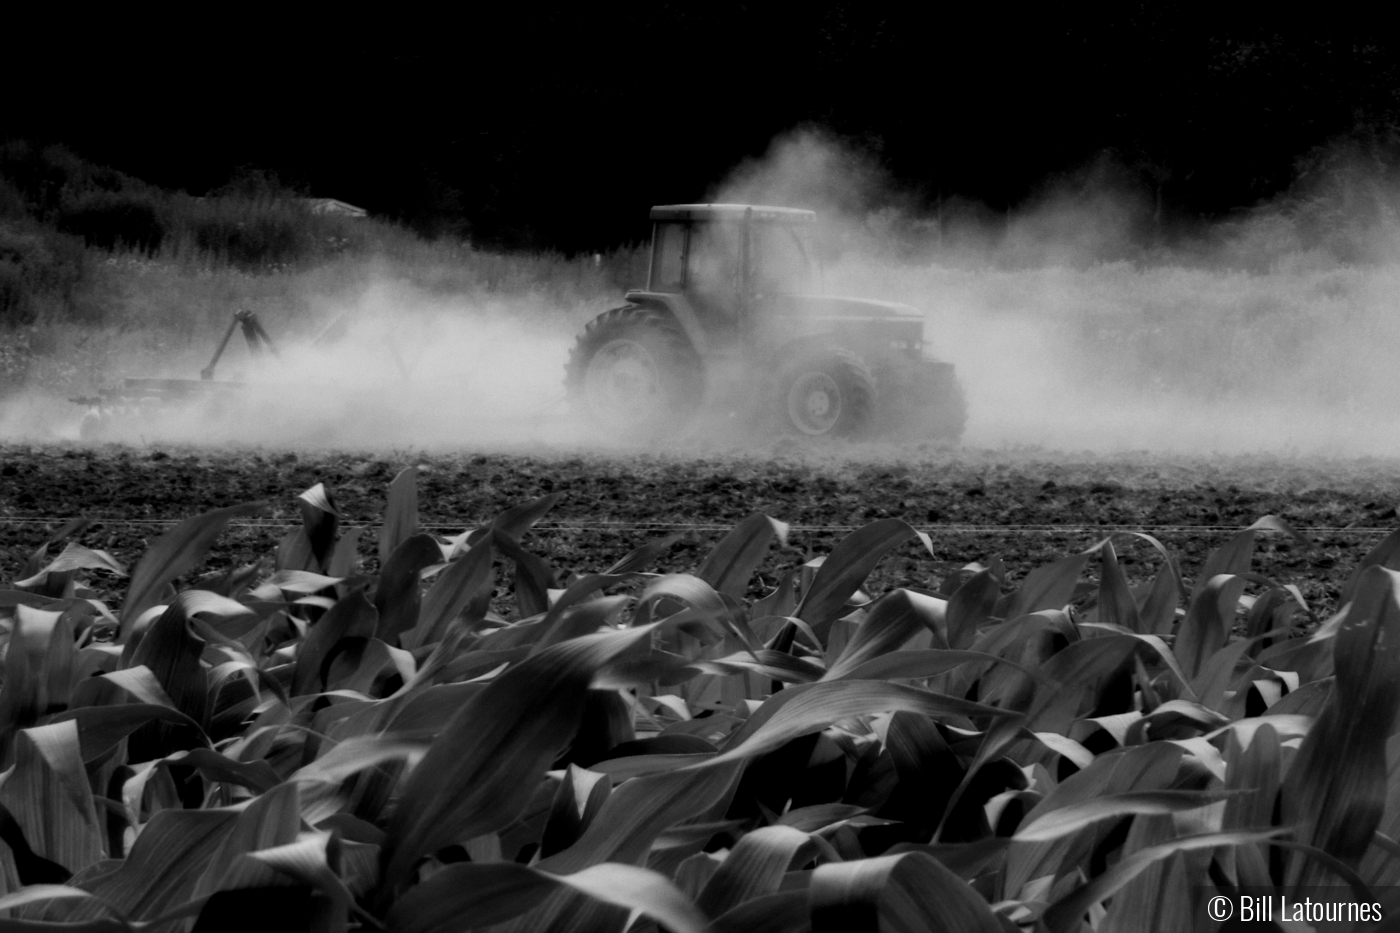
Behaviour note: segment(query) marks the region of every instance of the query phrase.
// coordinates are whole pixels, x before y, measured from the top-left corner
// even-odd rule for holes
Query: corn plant
[[[67,543],[81,528],[62,528],[0,596],[8,622],[0,715],[0,930],[360,929],[428,933],[481,929],[541,931],[1202,930],[1205,899],[1217,893],[1341,890],[1368,903],[1400,877],[1400,745],[1394,737],[1400,694],[1400,531],[1377,547],[1351,577],[1336,616],[1317,620],[1298,591],[1250,571],[1256,535],[1296,531],[1268,516],[1210,555],[1190,588],[1159,541],[1160,570],[1139,586],[1127,581],[1111,538],[1011,582],[1001,561],[969,565],[933,587],[869,595],[862,585],[885,554],[931,540],[901,519],[882,519],[850,533],[825,558],[794,567],[760,599],[745,599],[755,572],[788,527],[761,513],[740,522],[691,573],[651,573],[673,541],[646,543],[599,573],[565,575],[521,542],[558,497],[535,499],[448,538],[418,528],[415,471],[405,470],[390,487],[374,575],[361,571],[358,528],[342,528],[332,495],[319,484],[298,497],[302,518],[266,564],[202,576],[180,589],[224,526],[257,504],[194,516],[154,542],[131,569],[121,607],[108,608],[83,583],[87,573],[129,574],[113,555]],[[511,573],[511,611],[497,595],[497,572]]]

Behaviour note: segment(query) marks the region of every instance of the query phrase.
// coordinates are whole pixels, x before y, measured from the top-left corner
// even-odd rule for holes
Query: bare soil
[[[692,570],[723,531],[756,510],[793,524],[787,548],[775,548],[760,571],[754,592],[811,557],[828,553],[846,531],[877,518],[901,517],[931,536],[935,557],[912,544],[887,558],[871,581],[876,592],[893,585],[936,589],[945,576],[967,563],[1002,557],[1014,581],[1035,567],[1092,545],[1109,533],[1140,529],[1154,534],[1177,556],[1189,581],[1211,549],[1264,514],[1279,515],[1310,540],[1306,545],[1276,533],[1259,535],[1255,569],[1280,583],[1296,583],[1319,615],[1334,609],[1340,587],[1362,556],[1395,526],[1400,464],[1388,461],[1203,460],[1132,455],[1105,457],[1026,451],[786,451],[767,456],[600,455],[575,453],[433,455],[159,447],[0,446],[0,580],[12,580],[27,556],[72,517],[94,519],[77,539],[130,564],[169,524],[204,510],[250,501],[267,502],[260,520],[232,525],[211,552],[206,570],[269,559],[285,530],[299,521],[295,495],[320,481],[331,491],[346,526],[377,524],[392,477],[406,465],[418,467],[420,520],[432,531],[446,535],[473,527],[512,505],[553,491],[564,494],[557,507],[524,541],[564,575],[604,568],[638,545],[677,531],[684,535],[652,570]],[[1155,551],[1139,540],[1123,534],[1114,541],[1131,580],[1147,579],[1161,563]],[[367,570],[374,570],[374,529],[361,542]],[[114,593],[120,581],[97,582]]]

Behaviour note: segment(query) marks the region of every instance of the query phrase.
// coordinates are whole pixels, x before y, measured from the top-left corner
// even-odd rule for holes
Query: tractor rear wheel
[[[573,402],[592,423],[619,436],[630,438],[662,437],[680,430],[696,411],[704,386],[701,361],[683,331],[670,315],[650,309],[628,306],[607,311],[590,322],[575,343],[566,370],[566,387]]]
[[[831,349],[809,354],[784,367],[778,381],[777,404],[779,418],[786,429],[794,433],[815,437],[852,437],[862,435],[869,427],[873,416],[876,394],[875,378],[858,355],[848,350]]]

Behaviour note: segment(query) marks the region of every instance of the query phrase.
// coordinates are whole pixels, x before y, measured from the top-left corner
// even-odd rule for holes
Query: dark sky
[[[1309,150],[1349,133],[1384,137],[1400,119],[1400,79],[1395,40],[1375,22],[1322,17],[1264,18],[1179,3],[926,6],[898,13],[890,3],[813,1],[808,3],[492,4],[492,13],[462,5],[450,19],[338,18],[333,24],[240,12],[227,19],[132,20],[131,14],[86,23],[79,37],[59,22],[18,29],[6,40],[14,74],[0,113],[0,136],[63,142],[87,157],[164,186],[202,193],[245,165],[275,171],[283,180],[433,229],[459,229],[484,242],[570,250],[598,248],[645,235],[648,204],[699,198],[739,160],[762,153],[777,134],[814,125],[876,155],[902,188],[926,199],[959,195],[1002,210],[1109,152],[1127,175],[1179,216],[1218,215],[1282,191]]]

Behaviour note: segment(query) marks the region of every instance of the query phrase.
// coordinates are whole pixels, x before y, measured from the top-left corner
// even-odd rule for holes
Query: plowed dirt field
[[[345,526],[376,526],[391,479],[405,466],[418,467],[420,520],[428,530],[448,536],[472,527],[511,505],[551,492],[562,492],[561,502],[523,541],[564,576],[602,570],[637,545],[678,532],[682,536],[652,570],[691,571],[723,532],[754,510],[792,524],[787,548],[772,549],[754,591],[811,557],[827,554],[846,531],[881,517],[901,517],[931,536],[934,557],[912,543],[884,560],[871,581],[874,592],[898,585],[937,589],[943,577],[967,563],[1002,557],[1013,582],[1038,565],[1091,546],[1111,532],[1147,531],[1177,556],[1188,583],[1210,550],[1266,513],[1281,517],[1308,539],[1306,543],[1275,532],[1259,535],[1254,569],[1281,584],[1296,583],[1318,615],[1334,609],[1339,588],[1363,555],[1397,525],[1400,464],[1388,461],[1199,460],[1136,455],[1101,457],[1024,452],[864,452],[859,459],[825,454],[699,458],[570,454],[433,456],[161,447],[0,446],[0,580],[13,581],[25,558],[71,517],[94,519],[76,540],[132,564],[149,542],[175,521],[208,509],[255,500],[268,503],[260,519],[231,525],[210,553],[207,570],[269,560],[285,530],[299,520],[294,496],[320,481],[331,491]],[[1114,539],[1130,580],[1141,581],[1155,573],[1161,559],[1145,542],[1125,534]],[[366,570],[374,571],[374,527],[361,541]],[[121,581],[98,579],[97,586],[115,593]]]

